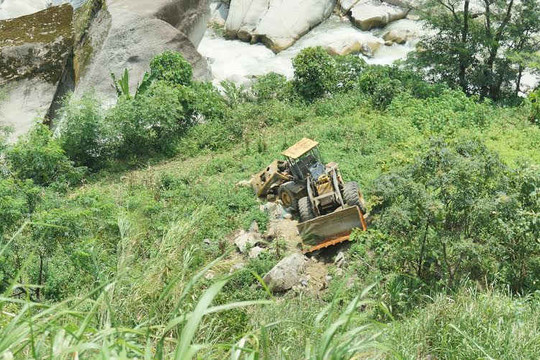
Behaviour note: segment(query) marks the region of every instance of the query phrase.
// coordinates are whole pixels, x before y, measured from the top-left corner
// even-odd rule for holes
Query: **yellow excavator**
[[[252,180],[252,186],[259,197],[269,196],[278,197],[284,206],[299,216],[298,230],[303,240],[305,254],[311,252],[349,240],[350,235],[353,229],[358,228],[365,231],[367,227],[365,219],[366,209],[363,197],[356,182],[344,182],[339,171],[338,164],[333,162],[324,164],[316,141],[304,138],[282,153],[286,161],[276,160],[266,169],[254,176]]]

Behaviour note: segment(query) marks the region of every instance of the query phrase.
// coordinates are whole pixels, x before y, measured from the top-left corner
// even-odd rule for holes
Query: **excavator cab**
[[[293,181],[298,182],[304,182],[308,177],[317,178],[324,173],[325,167],[318,148],[318,142],[305,138],[300,141],[282,153],[285,157],[291,171],[293,177]]]

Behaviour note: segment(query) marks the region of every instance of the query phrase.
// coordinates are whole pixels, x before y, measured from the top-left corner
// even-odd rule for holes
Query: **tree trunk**
[[[521,84],[522,77],[523,75],[523,66],[520,64],[518,68],[518,74],[516,82],[515,95],[517,98],[519,95]]]
[[[466,70],[467,66],[466,59],[466,54],[464,54],[467,44],[467,40],[469,32],[469,10],[470,0],[465,0],[464,5],[464,10],[463,14],[464,18],[463,22],[464,21],[461,34],[461,41],[462,47],[459,58],[459,79],[460,87],[462,88],[463,92],[468,93],[467,89],[466,76]]]

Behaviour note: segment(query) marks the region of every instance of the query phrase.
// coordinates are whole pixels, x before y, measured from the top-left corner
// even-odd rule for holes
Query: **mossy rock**
[[[33,14],[3,21],[0,21],[0,84],[22,79],[39,77],[48,82],[57,83],[63,73],[67,58],[71,56],[74,42],[73,19],[73,9],[70,4],[59,5]]]

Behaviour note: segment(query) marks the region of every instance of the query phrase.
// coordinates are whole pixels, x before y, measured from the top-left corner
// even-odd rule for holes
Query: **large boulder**
[[[55,101],[65,94],[66,84],[73,84],[73,74],[69,69],[72,62],[73,34],[73,9],[69,4],[56,7],[52,7],[34,14],[7,20],[0,21],[0,86],[5,87],[5,94],[0,104],[0,125],[13,127],[14,131],[13,138],[27,131],[37,118],[52,117],[56,108]]]
[[[76,94],[93,89],[103,95],[114,97],[114,90],[111,84],[111,73],[120,74],[127,68],[130,72],[130,87],[135,87],[149,68],[149,62],[155,55],[168,50],[179,51],[193,66],[194,77],[200,79],[209,79],[210,73],[206,61],[197,51],[197,47],[204,33],[209,14],[209,7],[207,1],[173,0],[107,0],[107,6],[100,10],[87,32],[85,47],[89,48],[92,55],[86,63],[78,68],[77,79],[81,79],[77,86]]]
[[[419,21],[415,21],[408,19],[402,19],[392,23],[383,29],[383,38],[386,42],[387,45],[391,45],[395,43],[399,44],[403,44],[409,41],[413,40],[418,40],[427,30],[423,28],[423,24]]]
[[[225,35],[230,38],[238,38],[244,41],[255,42],[260,41],[276,53],[288,48],[311,29],[330,16],[335,5],[335,0],[314,0],[294,1],[272,0],[231,0],[228,17],[225,26]]]
[[[406,17],[409,11],[409,9],[396,6],[377,0],[361,0],[354,5],[350,10],[350,15],[351,19],[356,26],[365,31],[375,28],[383,27],[392,22]]]
[[[121,74],[127,68],[130,72],[131,88],[135,87],[149,68],[149,62],[157,54],[167,50],[180,51],[193,66],[195,79],[210,79],[210,73],[206,61],[196,49],[204,34],[209,14],[208,0],[74,0],[77,5],[85,4],[74,13],[70,4],[49,8],[31,15],[0,21],[0,87],[6,87],[0,90],[0,125],[11,125],[15,131],[14,137],[25,132],[36,119],[53,118],[60,104],[59,100],[70,90],[79,94],[92,89],[111,102],[115,100],[115,91],[111,85],[111,73]],[[0,0],[0,16],[10,17],[19,14],[14,7],[14,0]],[[16,0],[22,13],[44,6],[40,1]],[[24,4],[34,4],[30,8]]]
[[[298,253],[294,253],[284,258],[273,268],[265,275],[263,279],[271,291],[276,292],[283,292],[289,290],[299,284],[305,269],[306,265],[308,259],[303,255]]]
[[[302,47],[300,48],[319,46],[325,48],[330,54],[337,55],[344,55],[361,53],[367,56],[373,56],[384,43],[381,39],[370,33],[361,31],[350,23],[348,19],[333,15],[317,28],[315,32],[311,32],[302,38],[298,43],[296,47]]]

